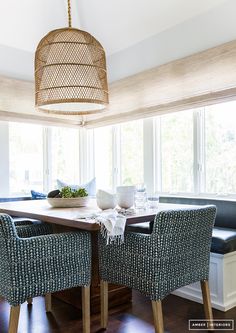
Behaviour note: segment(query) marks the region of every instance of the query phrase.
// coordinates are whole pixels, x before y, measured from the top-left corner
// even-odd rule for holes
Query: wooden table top
[[[72,208],[53,208],[48,204],[47,200],[30,200],[0,203],[0,213],[4,213],[13,216],[23,217],[37,219],[45,222],[76,228],[87,230],[99,230],[99,225],[92,220],[85,220],[77,218],[79,214],[95,213],[100,211],[96,204],[96,199],[91,199],[88,207]],[[159,203],[158,208],[154,210],[152,209],[140,210],[136,211],[134,215],[127,216],[127,224],[139,223],[153,220],[155,216],[159,211],[172,209],[191,208],[198,207],[196,206],[173,204]]]

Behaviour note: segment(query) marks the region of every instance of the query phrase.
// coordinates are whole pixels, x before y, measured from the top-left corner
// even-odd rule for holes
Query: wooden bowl
[[[87,206],[89,201],[89,197],[87,195],[86,197],[70,198],[47,198],[48,203],[53,207],[56,208],[68,208],[83,207]]]

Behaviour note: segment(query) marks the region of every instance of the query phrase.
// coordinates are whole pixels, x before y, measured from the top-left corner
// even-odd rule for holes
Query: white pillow
[[[78,190],[80,188],[85,188],[88,193],[89,196],[96,196],[96,178],[93,178],[92,180],[84,184],[78,185],[72,185],[64,182],[58,179],[57,180],[57,185],[59,190],[64,187],[67,186],[71,187],[74,190]]]

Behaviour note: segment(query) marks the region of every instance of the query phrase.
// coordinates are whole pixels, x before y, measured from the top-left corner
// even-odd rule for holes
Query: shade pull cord
[[[72,27],[72,23],[71,12],[71,5],[70,0],[68,0],[68,26],[71,27]]]

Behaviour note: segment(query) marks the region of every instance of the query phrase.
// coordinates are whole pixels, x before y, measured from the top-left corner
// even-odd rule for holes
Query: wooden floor
[[[81,314],[73,307],[68,305],[63,302],[53,298],[53,309],[51,314],[45,314],[44,300],[42,297],[38,297],[33,300],[33,305],[29,307],[26,303],[22,305],[18,333],[78,333],[82,332]],[[109,312],[109,321],[107,333],[154,333],[151,306],[150,302],[144,297],[137,292],[133,292],[133,302],[125,306],[114,309]],[[165,333],[183,333],[188,332],[188,319],[204,319],[203,305],[183,299],[176,296],[170,295],[163,302],[163,306]],[[0,298],[0,333],[7,333],[9,314],[9,305]],[[236,307],[226,313],[214,310],[213,313],[215,319],[234,319],[236,322]],[[98,332],[102,332],[99,328],[99,315],[92,315],[91,322],[91,333]],[[200,333],[205,331],[189,331],[192,332]]]

